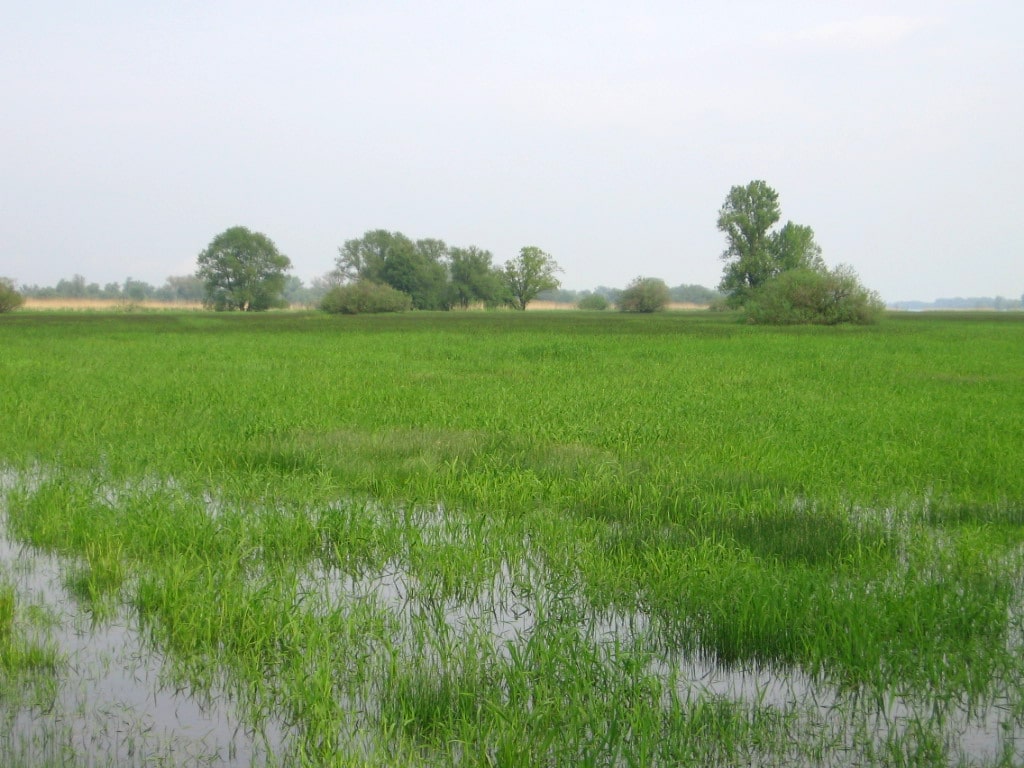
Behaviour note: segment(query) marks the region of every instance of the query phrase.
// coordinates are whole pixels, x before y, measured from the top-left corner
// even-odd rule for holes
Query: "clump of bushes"
[[[409,295],[390,286],[366,280],[334,287],[326,293],[320,303],[320,309],[329,313],[354,314],[369,313],[403,312],[412,309],[412,299]]]
[[[580,299],[577,304],[577,308],[581,310],[598,311],[603,311],[609,308],[609,301],[604,295],[596,293],[591,293]]]
[[[668,286],[663,280],[656,278],[636,277],[621,294],[617,303],[619,311],[627,312],[650,313],[663,310],[670,300],[670,292]]]
[[[5,278],[0,278],[0,313],[10,312],[21,307],[24,303],[24,297],[15,290],[12,281]]]
[[[853,268],[841,265],[833,269],[794,269],[783,272],[758,288],[744,306],[747,321],[756,324],[819,324],[823,325],[852,324],[869,324],[877,322],[884,311],[884,304],[878,294],[862,286]]]

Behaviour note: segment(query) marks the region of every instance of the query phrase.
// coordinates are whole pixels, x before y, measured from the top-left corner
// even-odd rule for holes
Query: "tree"
[[[439,241],[420,241],[415,245],[405,237],[399,244],[390,249],[384,262],[381,274],[384,283],[399,291],[406,293],[411,297],[413,308],[423,310],[432,310],[441,309],[444,303],[447,274],[444,265],[439,261],[436,246]],[[420,243],[426,243],[426,249],[421,249]],[[445,253],[448,248],[441,243],[442,249]]]
[[[814,239],[814,233],[811,227],[794,224],[789,220],[780,230],[772,235],[770,241],[770,250],[773,261],[771,265],[772,277],[787,270],[796,269],[824,270],[826,267],[821,255],[822,250]]]
[[[88,288],[85,277],[79,274],[75,274],[71,280],[61,279],[54,288],[57,295],[63,298],[85,298],[88,294]]]
[[[767,279],[771,259],[769,229],[779,220],[780,212],[777,193],[763,181],[753,181],[745,186],[735,186],[731,188],[718,216],[717,226],[726,236],[728,242],[721,258],[727,262],[720,287],[740,304],[751,291]]]
[[[184,276],[171,276],[167,277],[164,284],[157,292],[157,296],[166,301],[181,302],[201,301],[205,294],[205,287],[203,281],[195,275],[186,275]]]
[[[125,281],[121,292],[121,296],[126,299],[133,301],[143,301],[151,296],[155,293],[155,289],[148,283],[128,277]]]
[[[504,292],[502,273],[493,266],[491,253],[473,245],[466,248],[452,247],[449,252],[449,279],[447,304],[465,309],[474,303],[481,302],[487,305],[494,305],[500,302]]]
[[[448,248],[442,240],[426,239],[414,242],[402,233],[383,230],[370,230],[361,238],[346,241],[340,248],[332,276],[343,282],[367,281],[388,285],[411,296],[415,309],[438,309],[443,307],[445,299],[447,274],[443,261],[447,256]]]
[[[682,303],[687,303],[701,305],[709,305],[722,298],[722,294],[717,291],[698,284],[681,284],[670,289],[670,295],[671,301]]]
[[[717,226],[727,237],[727,247],[721,257],[726,263],[719,289],[728,294],[728,302],[733,306],[742,306],[761,285],[789,269],[825,269],[820,248],[814,240],[812,228],[788,222],[777,233],[769,230],[781,219],[777,192],[759,179],[744,186],[733,186],[719,212]]]
[[[609,305],[608,299],[603,295],[599,293],[591,293],[587,292],[577,303],[577,308],[581,310],[590,311],[603,311],[607,309]]]
[[[381,229],[366,232],[362,238],[347,240],[338,250],[339,254],[335,262],[336,266],[331,275],[344,282],[353,282],[359,280],[383,281],[382,275],[384,263],[390,250],[402,241],[409,241],[402,233],[391,233],[386,230]]]
[[[513,307],[519,310],[525,310],[528,303],[534,299],[541,291],[554,289],[560,287],[560,281],[555,274],[563,271],[550,255],[536,246],[528,246],[521,249],[519,256],[506,263],[503,272],[504,281],[510,295]]]
[[[206,249],[199,254],[197,276],[204,281],[207,305],[219,311],[226,310],[259,311],[283,305],[282,295],[286,282],[286,271],[291,268],[290,259],[279,252],[273,241],[264,234],[254,232],[237,225],[216,236]]]
[[[10,312],[22,306],[24,302],[23,296],[15,290],[15,285],[13,280],[6,278],[0,278],[0,313]]]
[[[653,313],[664,309],[668,302],[670,297],[668,285],[662,280],[657,278],[636,277],[621,294],[617,303],[619,310],[625,312]]]

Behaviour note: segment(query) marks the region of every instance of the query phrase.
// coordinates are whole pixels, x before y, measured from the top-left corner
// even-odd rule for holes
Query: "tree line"
[[[52,286],[28,285],[16,286],[14,281],[5,279],[4,283],[9,290],[17,289],[21,296],[28,298],[53,299],[87,299],[134,302],[151,301],[173,303],[203,303],[207,297],[205,283],[196,275],[168,276],[160,286],[129,277],[122,282],[109,282],[102,285],[76,273],[70,278],[63,278]],[[625,292],[622,288],[600,285],[592,289],[569,289],[562,286],[538,292],[536,299],[562,304],[580,305],[585,309],[605,309],[617,305]],[[336,277],[329,273],[315,278],[308,284],[295,275],[287,276],[282,294],[283,301],[290,306],[318,306],[327,292],[337,284]],[[721,291],[698,284],[681,284],[668,288],[668,302],[709,306],[723,299]],[[460,302],[457,306],[467,306]]]
[[[477,305],[523,309],[539,297],[562,297],[559,265],[552,256],[537,246],[523,246],[518,255],[498,266],[491,252],[476,246],[452,246],[439,239],[412,239],[400,232],[374,229],[339,246],[333,269],[308,287],[289,273],[291,262],[267,235],[236,225],[217,235],[198,256],[195,275],[171,277],[159,289],[131,278],[101,287],[77,275],[49,290],[27,285],[20,290],[24,296],[138,300],[199,301],[216,310],[259,311],[294,303],[317,304],[326,311],[343,313],[409,310],[446,310]],[[884,308],[878,295],[861,285],[856,273],[848,266],[827,267],[811,227],[789,221],[777,228],[781,215],[777,192],[763,181],[757,180],[731,188],[718,214],[717,227],[726,237],[723,273],[717,292],[699,285],[670,288],[659,278],[639,277],[622,290],[604,288],[575,295],[579,308],[599,310],[614,304],[624,312],[652,312],[662,310],[671,300],[721,304],[742,311],[750,323],[872,323]],[[13,285],[7,280],[3,289],[12,293]]]
[[[414,240],[401,233],[378,229],[343,243],[327,280],[332,284],[320,303],[324,310],[343,313],[464,308],[474,304],[511,307],[522,311],[543,292],[559,289],[561,268],[549,253],[529,245],[502,266],[494,265],[492,253],[476,246],[456,247],[437,239]],[[727,239],[720,288],[729,307],[742,310],[750,323],[872,323],[885,308],[879,296],[861,285],[855,272],[848,266],[827,267],[811,227],[789,221],[775,229],[781,215],[777,192],[762,180],[731,188],[719,212],[717,226]],[[237,226],[218,235],[199,256],[197,274],[206,285],[206,302],[217,309],[260,310],[281,304],[290,262],[265,235]],[[620,311],[653,312],[664,308],[672,296],[667,285],[658,278],[638,277],[614,299]],[[608,298],[594,295],[583,300],[582,309],[605,309]]]

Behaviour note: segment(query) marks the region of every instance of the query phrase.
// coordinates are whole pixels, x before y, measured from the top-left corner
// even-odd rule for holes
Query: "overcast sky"
[[[131,277],[153,283],[194,271],[196,255],[222,230],[240,224],[271,236],[305,282],[328,271],[342,242],[379,228],[489,249],[500,264],[527,245],[541,246],[562,265],[568,288],[621,287],[639,275],[713,286],[721,279],[724,239],[714,224],[729,187],[762,178],[779,192],[783,218],[813,227],[828,264],[848,263],[887,300],[990,295],[1020,296],[1024,288],[1024,4],[1019,0],[838,1],[670,0],[347,2],[37,1],[5,4],[0,18],[0,273],[24,284],[51,285],[76,273],[101,284]]]

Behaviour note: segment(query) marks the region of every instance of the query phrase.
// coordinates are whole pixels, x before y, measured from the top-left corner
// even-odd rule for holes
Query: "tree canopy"
[[[286,271],[291,268],[290,259],[279,252],[272,240],[262,233],[253,232],[244,227],[235,226],[216,236],[206,249],[199,254],[197,276],[204,282],[207,305],[217,310],[261,311],[283,304],[282,294],[286,284]]]
[[[503,272],[493,265],[491,253],[475,246],[461,247],[448,246],[443,240],[430,238],[414,241],[402,233],[371,229],[360,238],[347,240],[340,248],[331,278],[344,283],[366,281],[388,286],[409,295],[414,309],[449,309],[455,307],[467,308],[477,303],[493,306],[508,302]]]
[[[475,303],[493,305],[501,303],[506,295],[501,273],[492,264],[492,253],[474,246],[463,248],[451,248],[449,252],[449,272],[448,305],[466,308]]]
[[[666,283],[659,278],[637,277],[621,292],[617,304],[620,311],[627,312],[650,313],[663,310],[670,300],[670,292]]]
[[[15,290],[14,281],[7,278],[0,278],[0,313],[10,312],[20,307],[24,302],[24,298]]]
[[[448,274],[446,266],[449,250],[444,241],[436,239],[422,239],[414,242],[402,233],[380,229],[367,231],[362,238],[347,240],[338,250],[333,277],[344,282],[366,281],[388,286],[409,295],[415,309],[441,309],[445,307]]]
[[[503,278],[514,308],[522,310],[542,291],[554,289],[560,287],[560,280],[555,276],[562,270],[552,257],[540,248],[533,246],[522,247],[519,255],[505,264]]]

